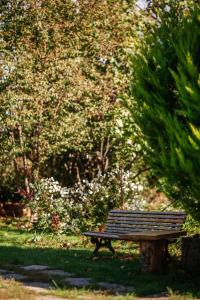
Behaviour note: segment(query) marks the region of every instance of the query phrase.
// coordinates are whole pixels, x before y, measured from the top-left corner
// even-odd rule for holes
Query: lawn
[[[133,299],[133,296],[139,297],[171,291],[171,293],[181,295],[187,299],[190,297],[200,297],[199,285],[200,277],[188,274],[182,270],[178,254],[178,248],[173,247],[171,250],[174,255],[173,262],[170,266],[167,274],[141,274],[140,269],[137,244],[125,242],[115,242],[114,244],[117,254],[114,258],[107,250],[101,251],[98,259],[92,259],[92,248],[89,241],[82,236],[58,235],[30,232],[17,227],[18,222],[6,222],[8,224],[1,222],[0,239],[0,268],[13,264],[18,265],[39,264],[48,265],[54,268],[58,268],[68,272],[72,272],[81,277],[89,277],[95,282],[101,281],[126,285],[134,287],[134,293],[126,296],[98,295],[94,285],[86,290],[82,289],[78,290],[68,286],[61,286],[57,282],[57,287],[53,293],[73,299],[78,295],[95,295],[96,299],[124,299]]]

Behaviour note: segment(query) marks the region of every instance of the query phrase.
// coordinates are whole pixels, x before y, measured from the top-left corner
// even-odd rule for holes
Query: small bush
[[[40,181],[31,186],[33,195],[31,199],[27,203],[32,212],[31,223],[34,228],[39,230],[46,231],[69,232],[76,233],[83,230],[99,227],[104,224],[107,217],[107,214],[110,209],[122,207],[126,209],[140,209],[146,205],[146,200],[144,196],[144,181],[142,184],[139,180],[133,183],[131,172],[125,172],[121,178],[120,176],[121,186],[119,184],[118,171],[113,171],[104,176],[100,176],[92,181],[84,180],[81,185],[79,184],[69,188],[65,187],[61,187],[59,183],[52,178],[41,179]]]

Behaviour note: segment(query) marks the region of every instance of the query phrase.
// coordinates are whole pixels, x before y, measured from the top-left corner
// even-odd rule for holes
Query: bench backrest
[[[173,231],[180,230],[185,220],[186,215],[182,212],[158,212],[150,211],[152,212],[140,211],[135,211],[115,210],[111,210],[109,213],[107,222],[105,232],[114,234],[118,234],[132,232],[146,231],[153,230],[168,230]]]

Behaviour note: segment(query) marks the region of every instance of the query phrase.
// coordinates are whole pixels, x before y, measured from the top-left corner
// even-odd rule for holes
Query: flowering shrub
[[[146,205],[146,198],[143,196],[144,192],[144,185],[139,181],[132,182],[133,173],[127,171],[120,175],[120,170],[116,169],[104,175],[102,175],[94,179],[90,182],[84,179],[82,186],[76,186],[72,188],[73,192],[71,195],[80,201],[83,200],[86,205],[84,207],[84,219],[81,225],[86,228],[91,229],[97,226],[100,227],[106,221],[109,209],[119,208],[128,209],[143,209]]]
[[[74,231],[78,228],[79,215],[82,211],[82,207],[81,203],[75,203],[71,197],[69,197],[69,190],[60,186],[59,183],[52,178],[46,178],[39,181],[31,186],[33,193],[33,198],[28,202],[28,206],[29,206],[32,212],[32,216],[31,220],[32,224],[35,228],[40,230],[65,232]]]
[[[115,170],[104,175],[101,175],[95,178],[90,182],[87,180],[83,180],[81,185],[77,184],[72,187],[61,187],[59,183],[52,178],[48,178],[42,179],[37,183],[31,186],[33,194],[34,195],[31,201],[28,201],[28,205],[32,212],[32,224],[36,229],[63,232],[76,232],[101,226],[106,220],[108,211],[113,208],[136,209],[142,209],[146,205],[146,201],[143,195],[144,187],[141,182],[132,182],[132,172],[123,172],[119,177],[119,170]]]

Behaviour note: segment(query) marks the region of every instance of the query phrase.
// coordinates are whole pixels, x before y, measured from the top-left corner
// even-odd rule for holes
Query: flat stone
[[[10,272],[8,273],[12,273],[12,272],[4,269],[0,269],[0,274],[4,274]]]
[[[28,279],[26,278],[28,277],[21,274],[13,273],[4,273],[2,276],[2,278],[7,279],[14,279],[20,281],[25,280],[23,279]]]
[[[48,283],[44,282],[28,282],[24,283],[24,286],[28,289],[34,291],[38,293],[44,292],[48,292],[50,288],[51,290],[52,286],[52,285]]]
[[[90,285],[91,278],[90,280],[90,278],[74,278],[70,277],[72,278],[66,278],[62,281],[73,286],[80,287],[84,287]]]
[[[134,288],[130,286],[126,286],[119,284],[115,284],[107,282],[99,282],[98,285],[99,286],[104,289],[114,291],[112,292],[121,293],[126,293],[133,292],[134,290]]]
[[[44,265],[29,265],[27,266],[20,267],[24,270],[29,271],[40,271],[49,269],[49,267]]]
[[[74,275],[73,273],[66,272],[62,270],[58,270],[54,269],[55,270],[51,269],[53,270],[44,270],[39,273],[42,274],[50,276],[59,276],[63,277],[61,276],[67,276],[65,277],[69,276],[70,277]]]

